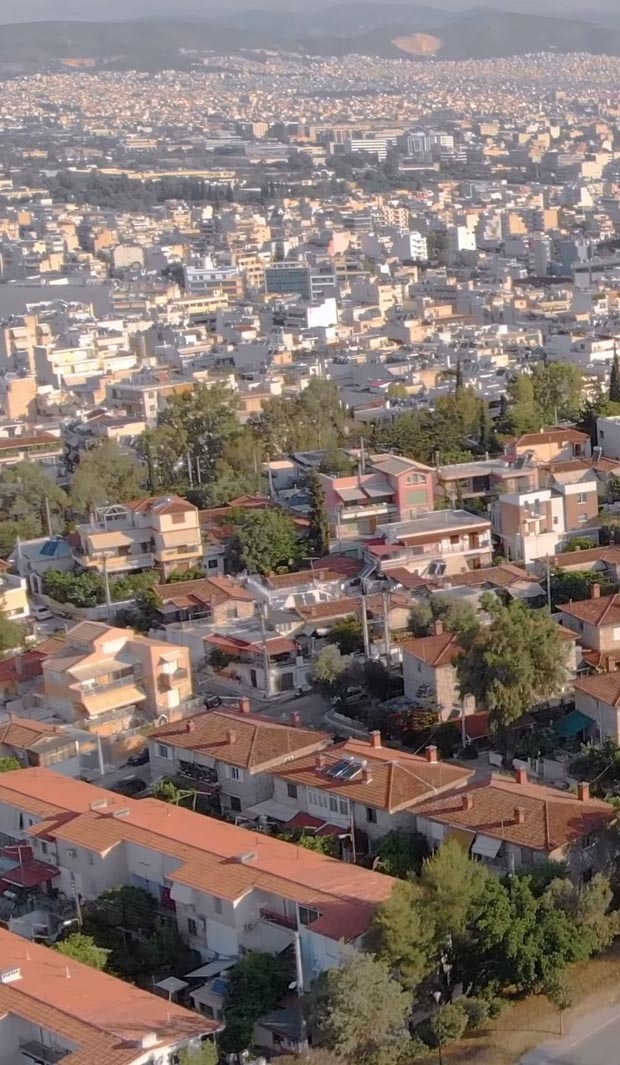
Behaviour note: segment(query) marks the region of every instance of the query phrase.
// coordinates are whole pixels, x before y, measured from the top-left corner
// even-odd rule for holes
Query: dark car
[[[127,763],[128,766],[140,766],[149,762],[149,751],[147,747],[144,747],[128,758]]]
[[[118,781],[110,790],[127,797],[137,797],[147,789],[147,784],[140,778],[136,776],[127,776]]]
[[[222,701],[221,697],[214,693],[206,693],[204,696],[204,704],[206,709],[213,709],[218,707],[222,705]]]

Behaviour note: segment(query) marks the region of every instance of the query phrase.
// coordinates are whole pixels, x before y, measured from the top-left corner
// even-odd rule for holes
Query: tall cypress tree
[[[455,393],[459,393],[463,387],[463,374],[461,360],[459,359],[456,366],[455,381]]]
[[[609,392],[609,400],[612,402],[620,402],[620,363],[617,350],[615,350],[611,370]]]
[[[308,541],[312,554],[321,557],[329,551],[330,538],[329,533],[329,525],[325,501],[325,494],[318,473],[314,470],[310,473],[309,482],[310,509],[309,516],[310,525]]]

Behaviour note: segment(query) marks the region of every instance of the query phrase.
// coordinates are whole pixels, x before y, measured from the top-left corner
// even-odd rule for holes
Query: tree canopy
[[[93,937],[80,932],[75,932],[64,940],[56,944],[55,949],[64,956],[87,965],[101,971],[106,970],[109,951],[97,945]]]
[[[235,537],[230,549],[237,568],[244,567],[250,571],[265,575],[273,573],[280,569],[287,569],[301,557],[301,547],[294,522],[287,514],[274,508],[266,508],[262,510],[241,511],[234,517]]]
[[[115,440],[105,440],[97,447],[88,452],[82,459],[72,479],[71,494],[74,510],[83,515],[87,515],[98,507],[110,504],[128,502],[143,495],[146,478],[146,470],[136,459],[132,453],[122,448]]]

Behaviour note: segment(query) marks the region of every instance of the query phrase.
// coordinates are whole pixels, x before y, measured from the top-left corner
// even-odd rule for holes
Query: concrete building
[[[503,554],[509,559],[529,564],[536,560],[555,555],[574,536],[585,536],[592,539],[593,546],[598,543],[599,528],[598,511],[598,492],[596,476],[592,471],[578,472],[576,477],[554,477],[550,488],[542,490],[502,495],[491,509],[493,531],[500,541]]]
[[[375,538],[364,546],[364,557],[382,574],[389,576],[390,570],[403,567],[409,572],[420,577],[442,578],[490,565],[492,560],[491,523],[486,519],[461,510],[445,510],[431,512],[407,521],[378,526]]]
[[[0,1065],[48,1065],[61,1061],[66,1065],[86,1065],[98,1061],[111,1065],[174,1065],[181,1049],[198,1049],[204,1039],[214,1034],[221,1025],[198,1014],[43,946],[27,943],[19,936],[0,927]]]
[[[178,497],[166,497],[140,500],[123,505],[114,505],[98,509],[88,524],[81,524],[76,527],[73,549],[75,560],[82,568],[118,575],[156,568],[164,579],[172,573],[189,569],[202,561],[202,546],[198,508]]]

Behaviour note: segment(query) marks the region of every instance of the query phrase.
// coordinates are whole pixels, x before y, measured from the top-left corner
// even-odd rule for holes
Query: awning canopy
[[[206,964],[186,974],[184,979],[209,979],[232,967],[237,963],[236,959],[223,960],[221,959]]]
[[[267,817],[286,824],[295,817],[295,811],[290,807],[273,799],[269,799],[254,805],[245,811],[246,815],[252,819],[257,819],[260,817]]]
[[[32,888],[40,886],[53,880],[60,875],[60,871],[57,867],[34,860],[30,860],[2,873],[2,881],[8,885],[23,888]]]
[[[322,836],[330,836],[339,837],[347,835],[347,830],[304,812],[299,812],[288,823],[288,828],[302,829],[310,829],[315,835]]]
[[[578,710],[573,710],[566,716],[556,723],[553,727],[556,734],[564,738],[573,738],[582,732],[592,727],[594,723],[593,720]]]
[[[446,834],[446,839],[454,840],[467,851],[469,852],[476,835],[475,831],[458,827],[450,826]]]
[[[295,931],[275,924],[270,923],[268,929],[260,922],[251,932],[244,935],[244,949],[263,953],[267,952],[278,954],[284,952],[295,940]]]
[[[490,859],[496,858],[502,845],[502,840],[482,835],[478,835],[471,849],[471,854]]]
[[[393,497],[394,493],[394,490],[390,484],[386,481],[378,484],[364,486],[363,492],[371,499],[381,498],[387,496]]]
[[[185,989],[188,987],[187,981],[171,976],[163,979],[155,984],[155,987],[160,989],[170,995],[173,995]]]
[[[336,490],[339,497],[345,502],[366,502],[367,496],[361,488],[352,487],[354,488],[341,488]]]

